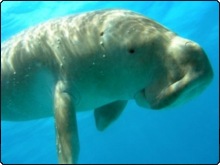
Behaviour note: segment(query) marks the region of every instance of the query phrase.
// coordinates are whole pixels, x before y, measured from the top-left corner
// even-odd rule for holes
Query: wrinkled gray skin
[[[188,98],[201,92],[209,83],[213,76],[212,69],[204,51],[197,43],[180,37],[166,28],[151,20],[143,16],[130,11],[122,10],[100,10],[62,18],[49,21],[24,31],[14,36],[3,44],[1,48],[1,110],[2,120],[7,120],[18,121],[36,119],[55,115],[57,143],[57,149],[60,163],[76,163],[79,151],[79,144],[77,131],[76,112],[92,109],[95,109],[94,113],[97,127],[99,130],[103,130],[120,115],[126,104],[128,99],[135,99],[138,105],[148,108],[155,109],[160,109],[183,102]]]

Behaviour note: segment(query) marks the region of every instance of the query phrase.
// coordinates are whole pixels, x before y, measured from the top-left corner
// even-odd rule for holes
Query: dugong
[[[94,109],[95,122],[98,130],[102,131],[110,125],[122,112],[125,107],[128,100],[134,99],[139,106],[151,109],[161,109],[179,104],[200,93],[211,81],[213,76],[213,72],[209,61],[203,49],[196,43],[190,40],[182,38],[165,27],[146,17],[137,13],[131,11],[118,9],[108,10],[99,10],[51,20],[23,31],[4,42],[1,47],[1,120],[22,121],[54,116],[55,120],[55,124],[58,158],[60,163],[77,163],[77,159],[79,152],[79,142],[77,130],[76,112]]]

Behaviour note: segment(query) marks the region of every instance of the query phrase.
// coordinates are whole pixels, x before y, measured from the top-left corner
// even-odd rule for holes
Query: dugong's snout
[[[169,65],[167,75],[158,81],[160,81],[157,85],[151,86],[155,89],[152,90],[148,87],[143,90],[138,94],[137,94],[135,99],[138,104],[143,107],[154,109],[161,109],[166,107],[175,106],[185,102],[191,98],[201,93],[207,86],[211,81],[213,77],[213,71],[211,67],[210,63],[205,52],[197,43],[187,40],[178,37],[177,40],[172,43],[168,51],[168,57],[169,55],[172,62],[165,62]],[[169,74],[173,75],[175,71],[178,75],[179,73],[179,78],[177,79],[164,80],[164,78],[169,77]],[[175,69],[172,65],[175,60]],[[164,81],[167,81],[167,83],[160,83]]]
[[[211,67],[210,63],[205,52],[204,51],[197,43],[191,41],[187,41],[181,43],[179,53],[175,54],[176,62],[178,63],[179,67],[182,71],[184,73],[182,78],[177,81],[172,83],[167,87],[166,87],[156,96],[155,100],[151,104],[151,108],[156,109],[160,109],[171,105],[173,106],[185,102],[191,98],[198,95],[199,94],[204,90],[211,81],[213,77],[213,71]]]

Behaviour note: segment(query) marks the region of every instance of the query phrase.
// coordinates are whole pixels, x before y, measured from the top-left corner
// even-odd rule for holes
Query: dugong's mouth
[[[161,109],[170,106],[175,106],[181,103],[185,102],[191,98],[201,93],[206,87],[210,82],[213,76],[213,75],[212,71],[210,74],[201,76],[202,75],[196,75],[186,74],[183,78],[164,88],[158,93],[154,94],[148,92],[147,88],[143,89],[137,93],[134,97],[138,105],[146,108],[157,109]]]

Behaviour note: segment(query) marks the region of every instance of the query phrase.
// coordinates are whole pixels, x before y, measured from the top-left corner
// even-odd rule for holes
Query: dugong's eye
[[[103,36],[104,34],[103,30],[100,34],[100,36]]]
[[[135,53],[135,50],[132,48],[131,48],[127,51],[131,54]]]

